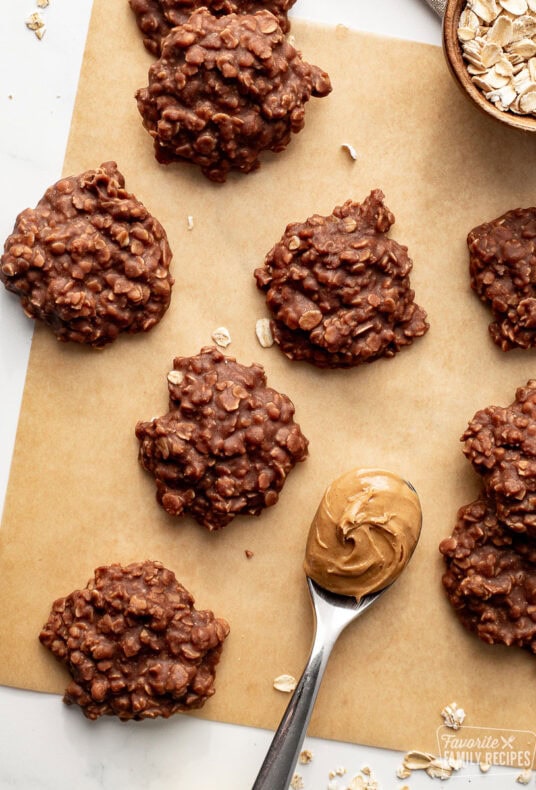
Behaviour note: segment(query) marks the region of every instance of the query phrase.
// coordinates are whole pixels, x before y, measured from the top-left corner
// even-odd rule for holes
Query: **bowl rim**
[[[458,21],[462,10],[468,0],[447,0],[442,29],[442,40],[444,53],[451,72],[460,89],[476,104],[479,109],[503,124],[526,131],[536,132],[536,116],[524,115],[519,115],[498,109],[493,103],[489,101],[479,89],[474,85],[468,72],[466,63],[463,57],[461,46],[457,36]]]

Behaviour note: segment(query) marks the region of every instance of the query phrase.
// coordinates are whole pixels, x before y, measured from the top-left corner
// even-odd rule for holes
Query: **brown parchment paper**
[[[457,508],[475,497],[479,483],[461,452],[459,437],[477,408],[511,402],[515,389],[536,373],[534,353],[500,353],[487,336],[488,313],[469,289],[465,235],[472,226],[519,205],[533,205],[536,196],[535,139],[515,133],[478,114],[453,86],[439,48],[295,22],[292,30],[306,58],[329,71],[335,88],[329,98],[308,104],[306,128],[282,155],[267,155],[261,171],[214,186],[190,166],[159,166],[153,157],[151,140],[141,126],[133,94],[145,81],[149,63],[126,2],[95,1],[64,171],[68,175],[116,158],[130,188],[169,230],[176,281],[172,304],[161,325],[147,335],[123,338],[100,353],[59,343],[39,326],[35,332],[0,539],[0,682],[32,689],[62,692],[67,676],[36,638],[54,599],[84,585],[97,565],[151,558],[162,560],[195,595],[197,604],[229,619],[232,628],[218,672],[217,691],[200,715],[224,721],[275,728],[289,698],[271,687],[279,673],[301,674],[312,635],[312,618],[301,564],[307,529],[326,484],[352,466],[382,466],[410,478],[421,496],[424,514],[423,536],[411,564],[396,586],[342,636],[331,658],[311,723],[310,734],[386,747],[435,749],[441,708],[454,699],[469,712],[471,724],[533,730],[536,660],[522,650],[486,647],[459,625],[441,593],[438,542],[451,531]],[[287,360],[276,348],[261,349],[254,335],[255,320],[267,313],[251,274],[288,222],[327,212],[348,198],[363,199],[374,187],[381,187],[397,219],[391,235],[408,246],[415,265],[411,281],[432,325],[428,334],[394,358],[351,370],[321,371]],[[219,325],[228,327],[233,341],[227,352],[245,363],[259,360],[266,368],[269,384],[290,395],[310,446],[310,458],[291,473],[278,504],[256,519],[241,518],[214,535],[189,520],[174,521],[155,504],[153,479],[138,467],[134,425],[167,409],[166,375],[174,356],[196,354]],[[349,142],[358,150],[356,163],[340,147]],[[187,215],[194,217],[194,229],[187,231]]]

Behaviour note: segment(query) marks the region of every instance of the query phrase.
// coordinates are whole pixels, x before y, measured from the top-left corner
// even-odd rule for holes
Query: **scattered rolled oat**
[[[304,787],[303,779],[299,773],[295,773],[292,778],[290,785],[290,787],[294,790],[302,790]]]
[[[37,0],[37,6],[40,8],[45,8],[49,6],[49,0]]]
[[[464,764],[462,759],[456,759],[452,757],[448,757],[448,764],[454,771],[458,771],[462,768]]]
[[[41,40],[45,32],[45,26],[44,22],[42,18],[38,12],[34,12],[26,19],[25,23],[28,29],[34,32],[37,37]]]
[[[438,760],[434,761],[425,769],[427,774],[432,778],[438,778],[442,780],[450,778],[454,769],[448,762]]]
[[[415,770],[423,770],[432,778],[446,779],[450,777],[454,771],[459,770],[462,766],[461,761],[449,761],[429,753],[414,750],[407,753],[404,757],[402,767],[410,771]]]
[[[292,675],[286,674],[282,674],[274,679],[273,686],[276,690],[281,691],[286,693],[290,693],[294,691],[297,685],[297,681]]]
[[[491,767],[490,763],[483,761],[482,760],[479,764],[480,771],[483,773],[487,773],[490,769]]]
[[[466,714],[463,708],[459,707],[455,701],[450,704],[445,706],[441,712],[441,716],[443,717],[445,726],[456,730],[460,728],[465,718]]]
[[[274,343],[274,341],[271,329],[270,319],[266,318],[257,319],[255,330],[257,339],[262,347],[265,348],[271,347]]]
[[[187,230],[189,231],[193,230],[194,226],[194,219],[192,215],[188,215],[187,218]]]
[[[412,750],[404,755],[402,766],[410,771],[415,770],[424,770],[432,761],[436,759],[435,755],[428,753]]]
[[[523,0],[468,0],[459,19],[458,37],[471,79],[484,96],[500,110],[523,115],[536,114],[536,8],[534,3]]]
[[[313,752],[308,749],[303,749],[299,756],[299,762],[302,764],[310,764],[313,758]]]
[[[330,779],[332,779],[338,776],[343,776],[347,771],[347,769],[343,767],[338,767],[335,769],[330,771],[328,775]]]
[[[211,336],[214,341],[219,347],[226,348],[231,342],[231,337],[229,331],[226,327],[219,327],[215,329]]]
[[[362,768],[361,774],[358,774],[353,777],[350,783],[344,790],[380,790],[380,785],[372,776],[371,770],[369,768],[369,773],[364,772]]]
[[[352,160],[355,161],[357,160],[357,153],[355,148],[351,144],[345,143],[341,145],[341,149],[346,150]]]
[[[406,779],[407,777],[408,779],[411,774],[411,770],[404,765],[402,765],[397,768],[396,773],[397,778],[402,779]]]
[[[41,17],[38,12],[33,12],[26,20],[26,25],[30,30],[34,31],[39,28],[43,27],[44,23]]]
[[[532,773],[531,769],[526,769],[520,773],[516,778],[516,782],[523,785],[528,785],[531,781],[532,777]]]

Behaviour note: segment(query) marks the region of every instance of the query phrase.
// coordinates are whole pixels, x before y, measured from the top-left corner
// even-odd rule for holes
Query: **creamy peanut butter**
[[[420,534],[422,515],[419,499],[415,491],[406,481],[394,474],[380,469],[354,469],[337,479],[327,488],[312,523],[307,540],[304,568],[307,575],[323,587],[335,593],[361,598],[365,594],[381,590],[395,580],[405,567],[413,552]]]

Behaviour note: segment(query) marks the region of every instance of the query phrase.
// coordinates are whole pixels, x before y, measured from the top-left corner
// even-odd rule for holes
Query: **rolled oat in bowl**
[[[532,0],[467,0],[462,9],[458,22],[457,35],[469,75],[474,85],[491,104],[501,111],[512,114],[532,116],[536,115],[536,3]]]

